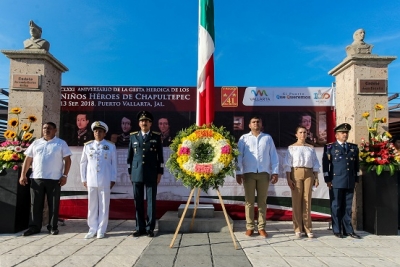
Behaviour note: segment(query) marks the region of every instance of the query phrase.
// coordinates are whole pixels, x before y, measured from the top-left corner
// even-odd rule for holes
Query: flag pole
[[[199,0],[198,48],[198,59],[197,82],[196,120],[196,124],[199,126],[206,125],[210,126],[214,119],[214,62],[215,40],[214,17],[214,7],[213,0]],[[198,194],[199,190],[194,190],[194,200],[199,198]],[[194,201],[195,205],[198,202]]]

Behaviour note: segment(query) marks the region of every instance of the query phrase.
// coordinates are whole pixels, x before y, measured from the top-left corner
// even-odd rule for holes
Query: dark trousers
[[[334,188],[329,191],[331,202],[332,229],[334,233],[339,233],[348,234],[354,232],[351,221],[352,217],[352,204],[354,192],[354,188],[349,189],[343,188]]]
[[[47,196],[48,207],[49,215],[49,220],[48,225],[54,230],[58,229],[58,219],[60,198],[60,194],[61,188],[58,180],[44,179],[31,179],[31,185],[30,189],[31,197],[31,207],[29,224],[29,228],[33,228],[36,230],[40,231],[42,226],[44,204],[45,196]]]
[[[133,183],[135,208],[136,208],[136,230],[141,231],[150,230],[154,230],[156,221],[156,203],[157,187],[157,183],[146,184],[144,183]],[[144,192],[144,187],[146,187],[147,211],[147,219],[145,219],[145,213]]]

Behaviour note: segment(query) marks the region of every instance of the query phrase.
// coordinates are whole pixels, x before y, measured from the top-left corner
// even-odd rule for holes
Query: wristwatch
[[[69,176],[65,174],[64,174],[61,176],[67,178]]]

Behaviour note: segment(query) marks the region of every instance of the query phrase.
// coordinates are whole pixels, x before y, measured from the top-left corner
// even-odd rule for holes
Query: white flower
[[[213,166],[213,174],[218,174],[224,167],[224,165],[220,162],[216,162],[218,163],[214,163]]]
[[[389,139],[385,134],[382,138],[382,141],[388,141]]]
[[[15,146],[14,150],[17,152],[21,152],[23,150],[21,146]]]
[[[182,147],[189,147],[191,150],[192,146],[192,142],[190,140],[186,140],[182,143]]]
[[[195,164],[197,163],[194,163],[192,159],[189,159],[187,162],[182,165],[185,170],[187,171],[194,172],[195,168]]]

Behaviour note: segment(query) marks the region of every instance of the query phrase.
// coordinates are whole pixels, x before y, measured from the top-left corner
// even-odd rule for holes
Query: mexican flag
[[[204,124],[211,124],[214,119],[214,55],[215,45],[214,22],[214,9],[213,0],[199,0],[199,29],[198,52],[197,98],[196,121],[197,125],[201,126]]]

